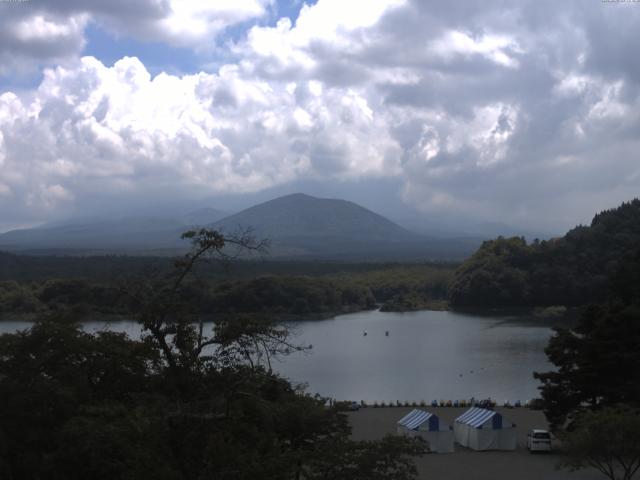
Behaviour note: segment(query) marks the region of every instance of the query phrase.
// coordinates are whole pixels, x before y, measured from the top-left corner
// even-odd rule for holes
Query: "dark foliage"
[[[562,427],[567,420],[573,421],[582,411],[620,404],[640,407],[640,348],[640,276],[640,254],[636,254],[625,259],[617,273],[613,275],[610,301],[602,305],[589,307],[581,317],[577,326],[573,329],[557,328],[546,349],[547,355],[552,363],[557,366],[557,371],[534,374],[542,383],[541,390],[545,405],[545,413],[554,427]]]
[[[218,317],[214,331],[206,332],[193,304],[187,279],[196,263],[209,254],[219,255],[224,245],[235,242],[244,248],[259,248],[248,238],[224,238],[209,230],[189,233],[195,249],[178,263],[172,275],[140,282],[125,292],[137,309],[139,320],[145,332],[141,341],[132,341],[122,334],[104,333],[93,335],[84,332],[67,315],[42,319],[27,331],[0,336],[0,474],[9,480],[50,479],[234,479],[411,479],[416,473],[410,457],[420,452],[419,444],[405,439],[387,439],[381,442],[355,442],[349,439],[348,419],[335,408],[326,408],[324,399],[308,396],[271,371],[271,358],[302,350],[288,341],[287,329],[260,316]],[[53,298],[73,296],[74,284],[48,289]]]
[[[369,309],[375,307],[376,301],[369,287],[343,282],[338,283],[324,278],[262,276],[251,280],[219,282],[215,283],[191,280],[181,286],[182,297],[189,300],[191,308],[201,314],[234,313],[262,313],[305,317],[309,314],[332,314]],[[132,282],[112,283],[91,283],[76,279],[58,279],[39,283],[0,282],[0,313],[11,314],[28,314],[53,312],[71,309],[79,315],[89,316],[93,314],[116,315],[134,315],[139,313],[139,306],[129,296],[124,294],[123,289]]]
[[[608,296],[611,276],[623,265],[623,259],[636,250],[640,244],[640,200],[636,199],[617,208],[596,215],[589,227],[579,226],[570,231],[562,238],[528,244],[523,238],[502,238],[484,243],[478,251],[457,270],[450,289],[450,302],[455,307],[508,307],[566,305],[575,306],[602,301]]]
[[[143,343],[129,341],[123,334],[101,333],[94,336],[84,333],[76,326],[52,319],[36,324],[28,332],[0,336],[0,435],[6,442],[5,454],[2,460],[15,479],[30,478],[88,478],[53,473],[61,455],[77,455],[76,449],[69,449],[68,441],[91,421],[98,408],[102,409],[102,427],[114,430],[109,432],[98,430],[93,442],[109,442],[108,435],[115,435],[119,426],[110,424],[112,420],[120,420],[128,415],[127,409],[133,407],[138,397],[148,394],[151,390],[158,358],[155,352]],[[101,462],[121,462],[115,451],[112,458],[104,452]],[[126,454],[127,443],[112,446]],[[75,462],[84,463],[81,454]],[[112,469],[104,464],[107,473]],[[135,433],[131,427],[127,434]]]
[[[325,279],[315,279],[307,277],[261,277],[246,282],[226,283],[217,287],[206,310],[223,313],[238,312],[260,312],[302,314],[329,312],[338,312],[371,308],[375,307],[375,300],[371,292],[367,287],[340,285]]]
[[[640,411],[622,407],[608,407],[601,410],[585,412],[579,419],[573,431],[562,434],[563,446],[568,457],[560,465],[573,471],[588,467],[594,468],[611,480],[631,480],[640,469]]]
[[[261,274],[257,267],[237,273],[234,268],[230,274],[218,277],[208,274],[201,266],[196,273],[181,285],[181,294],[199,314],[264,313],[290,319],[324,316],[373,308],[377,304],[384,304],[384,310],[412,310],[433,307],[436,302],[445,305],[448,285],[454,268],[448,265],[378,265],[370,271],[371,266],[343,264],[343,268],[326,275],[324,269],[317,269],[318,275],[299,276],[286,273],[298,271],[300,264],[293,264],[290,270],[282,270],[282,274]],[[124,276],[102,281],[79,278],[61,278],[42,281],[0,281],[0,314],[23,315],[67,311],[72,310],[76,316],[109,315],[133,316],[139,313],[139,306],[122,290],[133,283],[138,283],[144,276],[136,275],[135,268],[126,281]],[[152,278],[163,278],[170,274],[170,270],[156,270],[146,276]],[[276,266],[268,261],[263,266],[267,272]],[[310,262],[309,269],[313,272],[316,266]]]

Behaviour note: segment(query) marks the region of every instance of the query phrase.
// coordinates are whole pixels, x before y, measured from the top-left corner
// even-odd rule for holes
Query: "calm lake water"
[[[532,376],[532,371],[545,371],[552,369],[543,352],[551,333],[549,326],[503,318],[482,317],[450,312],[424,311],[405,313],[369,311],[340,316],[327,320],[294,323],[295,343],[314,346],[308,353],[296,353],[274,364],[274,368],[295,383],[307,382],[309,392],[340,399],[375,401],[430,401],[434,399],[493,398],[500,402],[507,400],[525,400],[538,396],[537,383]],[[132,322],[89,322],[84,326],[89,332],[106,328],[127,332],[132,338],[140,335],[139,325]],[[0,333],[27,327],[22,322],[1,322]]]

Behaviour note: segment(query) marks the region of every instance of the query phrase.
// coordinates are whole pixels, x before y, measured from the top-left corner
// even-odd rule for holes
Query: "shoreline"
[[[424,308],[410,309],[386,309],[384,303],[378,304],[372,308],[347,308],[337,311],[311,312],[302,314],[288,313],[266,313],[261,315],[275,318],[275,322],[286,322],[290,323],[329,320],[340,316],[365,312],[400,313],[433,312],[441,312],[446,311],[457,314],[486,317],[502,318],[502,322],[529,322],[539,325],[543,324],[563,326],[574,324],[581,310],[581,307],[566,308],[561,306],[551,307],[494,308],[454,308],[445,301],[433,301],[433,303],[424,305]],[[96,321],[134,321],[130,318],[136,314],[94,312],[77,321],[81,322]],[[2,312],[0,316],[0,322],[8,321],[19,322],[34,322],[36,318],[52,314],[52,312],[28,313],[18,313]],[[229,314],[223,312],[219,313],[201,315],[205,321],[212,321],[215,316]],[[562,315],[553,309],[563,308]],[[254,311],[246,314],[256,314]]]

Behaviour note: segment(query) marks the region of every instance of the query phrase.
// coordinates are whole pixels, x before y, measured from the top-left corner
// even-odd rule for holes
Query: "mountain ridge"
[[[419,237],[419,235],[400,226],[383,216],[351,201],[340,199],[319,198],[301,193],[296,193],[276,198],[253,206],[215,222],[210,226],[227,230],[234,227],[252,227],[255,233],[259,235],[283,237],[327,235],[363,237],[373,235],[379,235],[387,240],[391,234],[409,237]],[[286,235],[282,234],[286,229]]]
[[[201,209],[179,219],[158,216],[130,217],[115,220],[79,223],[71,222],[51,228],[16,230],[0,235],[0,249],[16,252],[45,254],[50,253],[79,255],[84,250],[89,254],[109,253],[174,255],[185,251],[189,245],[179,237],[187,229],[204,226],[231,234],[240,229],[251,229],[255,237],[268,239],[271,243],[270,256],[277,258],[291,258],[357,260],[379,259],[384,260],[445,260],[460,259],[469,255],[481,242],[477,239],[446,239],[431,237],[413,232],[375,212],[349,200],[319,198],[301,193],[295,193],[266,201],[222,218],[212,218],[219,210]]]
[[[0,234],[0,248],[12,251],[22,251],[55,249],[70,250],[136,250],[150,248],[175,248],[181,232],[192,227],[206,224],[216,220],[224,213],[214,209],[200,209],[181,216],[141,215],[111,219],[75,219],[43,225],[28,229],[18,229]]]

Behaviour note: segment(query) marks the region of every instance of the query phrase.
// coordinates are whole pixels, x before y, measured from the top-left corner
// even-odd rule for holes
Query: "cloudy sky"
[[[352,199],[387,213],[421,212],[427,217],[471,218],[558,232],[640,193],[640,3],[593,0],[534,1],[328,0],[306,3],[293,0],[0,0],[0,230],[69,216],[131,211],[138,207],[190,202],[214,202],[219,209],[295,191]]]

